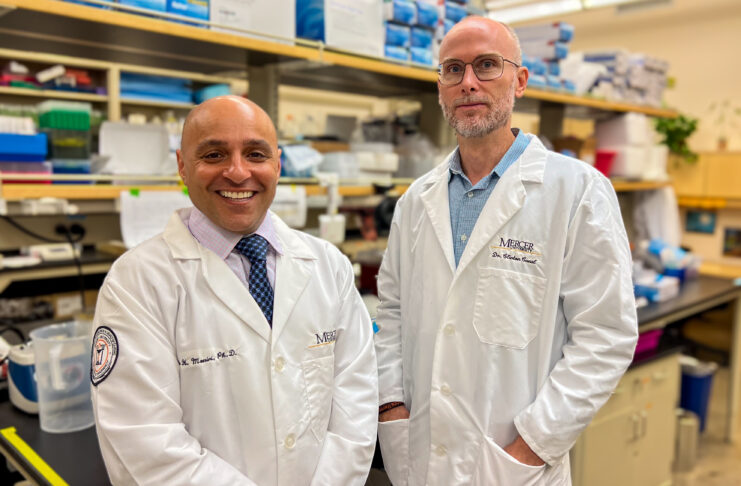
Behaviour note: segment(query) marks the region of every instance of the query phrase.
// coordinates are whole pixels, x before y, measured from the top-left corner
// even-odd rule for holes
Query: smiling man
[[[364,485],[375,446],[377,415],[377,374],[370,319],[356,290],[350,263],[333,245],[289,228],[270,211],[280,171],[280,156],[275,129],[267,114],[253,103],[238,97],[219,97],[203,103],[190,112],[184,127],[177,167],[195,207],[175,213],[164,232],[120,257],[114,264],[101,290],[96,310],[91,377],[98,438],[112,484],[243,485]]]
[[[631,277],[631,257],[615,193],[609,181],[585,163],[547,151],[537,138],[510,127],[514,99],[523,95],[528,79],[515,34],[504,24],[473,16],[452,28],[441,44],[438,89],[442,112],[457,134],[458,147],[442,164],[416,181],[398,202],[378,280],[379,298],[376,341],[379,367],[379,439],[386,469],[394,485],[565,486],[570,484],[568,452],[581,431],[603,405],[630,362],[638,333]]]

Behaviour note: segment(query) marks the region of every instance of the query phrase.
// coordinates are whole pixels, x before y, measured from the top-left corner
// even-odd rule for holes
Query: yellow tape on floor
[[[4,429],[0,430],[0,434],[48,481],[52,486],[68,486],[68,484],[21,438],[17,435],[15,427],[9,427]]]

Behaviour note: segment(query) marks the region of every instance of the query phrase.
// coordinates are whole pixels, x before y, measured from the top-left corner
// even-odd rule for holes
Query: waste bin
[[[680,361],[682,370],[681,391],[680,407],[684,409],[692,411],[697,415],[700,421],[700,431],[703,432],[706,426],[707,410],[712,386],[712,382],[714,374],[717,369],[717,364],[710,362],[702,362],[693,357],[681,356]]]

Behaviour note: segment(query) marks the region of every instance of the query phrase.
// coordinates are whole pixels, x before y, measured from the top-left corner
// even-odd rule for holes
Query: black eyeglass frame
[[[504,62],[511,63],[516,69],[522,67],[521,65],[500,55],[495,53],[483,54],[477,57],[471,62],[466,63],[457,59],[450,59],[438,65],[438,81],[444,86],[454,86],[460,84],[464,79],[467,65],[471,65],[474,74],[478,80],[483,82],[488,81],[492,81],[500,78],[504,72]],[[482,79],[476,71],[474,64],[483,59],[490,58],[492,57],[498,57],[503,61],[502,65],[502,69],[498,76],[488,79]],[[442,71],[444,63],[455,62],[462,64],[463,68],[461,75],[461,79],[455,83],[444,83],[442,80]]]

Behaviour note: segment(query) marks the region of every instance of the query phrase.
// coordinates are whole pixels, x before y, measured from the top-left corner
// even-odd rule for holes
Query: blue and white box
[[[411,47],[410,50],[411,62],[427,65],[433,65],[433,54],[431,48]]]
[[[170,13],[200,20],[209,21],[209,0],[167,0],[167,11]]]
[[[120,5],[142,8],[150,10],[156,11],[167,12],[167,0],[118,0]]]
[[[434,28],[438,25],[439,14],[437,6],[424,0],[416,0],[417,14],[417,24],[423,26]]]
[[[408,26],[387,22],[386,27],[386,35],[385,44],[389,46],[410,47],[411,43],[411,28]]]
[[[445,18],[457,23],[464,19],[468,14],[466,8],[459,4],[449,1],[445,1]]]
[[[385,20],[399,23],[407,25],[412,25],[417,23],[417,7],[412,0],[384,0],[384,16]]]
[[[422,27],[411,27],[411,47],[419,47],[429,49],[432,47],[434,32],[426,28]]]
[[[447,34],[453,27],[453,26],[457,23],[452,20],[448,19],[444,19],[444,34],[447,35]]]
[[[386,45],[385,48],[385,57],[405,62],[410,60],[410,51],[408,48],[396,46],[390,46]]]
[[[384,51],[385,29],[383,21],[383,3],[378,0],[296,0],[296,36],[323,41],[327,46],[358,53],[382,58]]]

